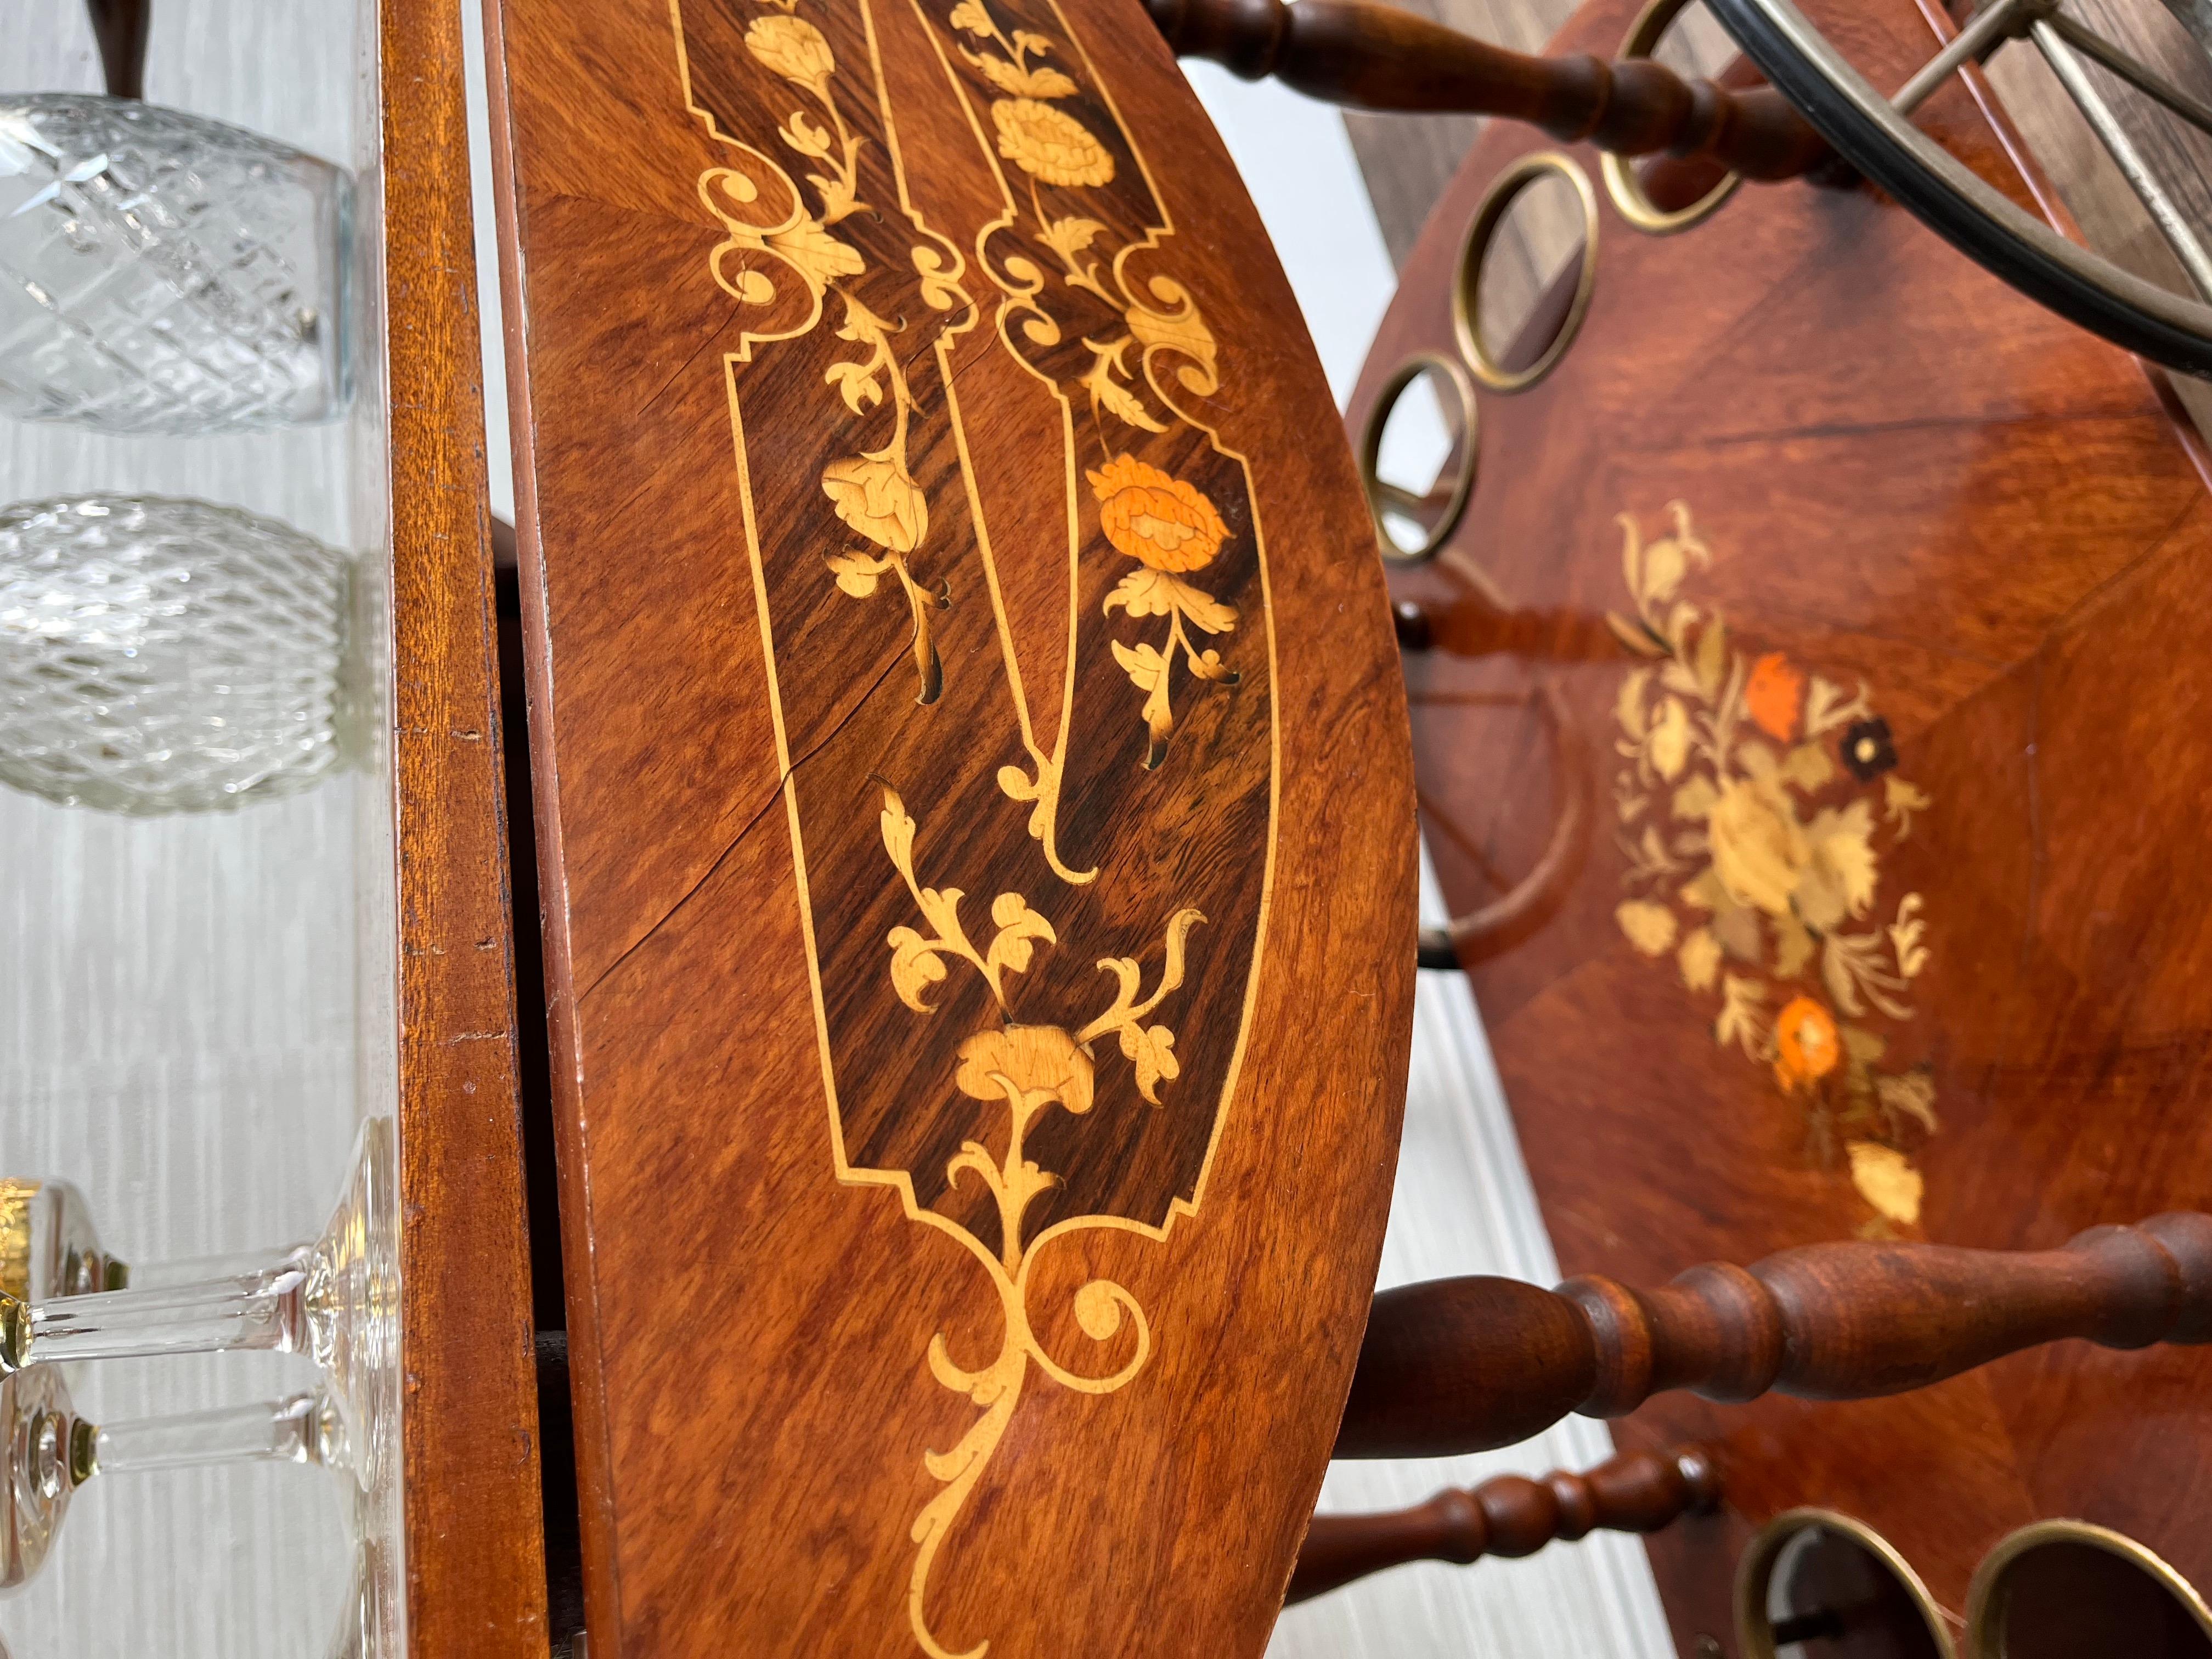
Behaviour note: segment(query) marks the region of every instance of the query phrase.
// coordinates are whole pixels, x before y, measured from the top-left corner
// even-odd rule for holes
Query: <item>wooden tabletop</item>
[[[1346,446],[1291,296],[1226,157],[1151,25],[1129,0],[771,0],[734,6],[505,0],[495,51],[522,542],[591,1639],[595,1656],[738,1651],[1060,1656],[1260,1652],[1320,1482],[1371,1291],[1390,1183],[1410,1032],[1415,872],[1409,738],[1382,586]]]
[[[1694,1263],[1856,1235],[1986,1247],[2046,1248],[2088,1226],[2202,1203],[2208,1005],[2201,914],[2204,563],[2212,520],[2203,451],[2142,364],[2014,295],[1874,191],[1743,186],[1709,220],[1671,237],[1642,235],[1604,206],[1588,315],[1555,374],[1516,396],[1480,395],[1481,465],[1463,518],[1437,562],[1395,581],[1431,617],[1432,648],[1407,658],[1424,813],[1444,892],[1465,913],[1544,872],[1472,975],[1562,1269],[1656,1283]],[[1729,1631],[1731,1577],[1753,1528],[1793,1504],[1830,1505],[1878,1527],[1955,1616],[1977,1561],[2017,1525],[2074,1515],[2128,1531],[2204,1586],[2212,1552],[2190,1508],[2212,1448],[2203,1349],[2120,1355],[2065,1344],[1894,1398],[1835,1405],[1771,1396],[1745,1407],[1666,1395],[1620,1425],[1627,1445],[1705,1440],[1723,1456],[1727,1510],[1650,1541],[1680,1646]],[[1482,194],[1541,137],[1498,126],[1480,142],[1421,239],[1351,405],[1357,423],[1410,353],[1453,348],[1452,271]],[[1947,86],[1917,118],[2023,204],[2050,200],[1978,77]],[[1914,0],[1808,6],[1876,84],[1899,85],[1940,38]],[[1611,55],[1637,7],[1596,0],[1553,46]],[[1597,156],[1565,146],[1595,183]]]

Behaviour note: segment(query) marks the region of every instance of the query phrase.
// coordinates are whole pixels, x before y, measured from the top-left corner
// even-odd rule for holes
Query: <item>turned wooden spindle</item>
[[[1636,1452],[1619,1456],[1584,1474],[1556,1470],[1539,1480],[1508,1475],[1486,1480],[1472,1490],[1446,1489],[1421,1504],[1399,1511],[1316,1516],[1301,1549],[1285,1601],[1296,1603],[1383,1569],[1427,1559],[1468,1565],[1486,1556],[1525,1558],[1554,1540],[1573,1541],[1598,1528],[1644,1534],[1662,1529],[1686,1513],[1712,1508],[1721,1490],[1716,1464],[1704,1449],[1689,1445],[1662,1453]]]
[[[1632,156],[1658,153],[1711,160],[1750,179],[1775,181],[1806,174],[1832,155],[1825,143],[1779,94],[1765,87],[1735,92],[1705,80],[1689,82],[1647,58],[1607,63],[1590,56],[1543,58],[1510,52],[1391,5],[1339,0],[1145,0],[1151,15],[1175,52],[1212,59],[1248,80],[1272,76],[1308,95],[1367,110],[1501,115],[1529,122],[1557,138]]]
[[[1771,1389],[1814,1399],[1855,1399],[1906,1392],[2031,1346],[2072,1337],[2115,1349],[2212,1341],[2212,1215],[2178,1212],[2127,1226],[2094,1227],[2054,1251],[2010,1253],[1927,1245],[1836,1243],[1787,1249],[1747,1267],[1713,1263],[1691,1268],[1659,1289],[1638,1291],[1600,1277],[1574,1278],[1552,1291],[1516,1281],[1473,1277],[1412,1285],[1377,1295],[1334,1451],[1339,1457],[1443,1456],[1516,1443],[1573,1411],[1600,1417],[1622,1416],[1664,1389],[1687,1389],[1719,1401],[1746,1401]]]
[[[113,97],[138,100],[143,98],[143,70],[150,20],[150,0],[88,0],[88,9],[101,58],[107,94]]]

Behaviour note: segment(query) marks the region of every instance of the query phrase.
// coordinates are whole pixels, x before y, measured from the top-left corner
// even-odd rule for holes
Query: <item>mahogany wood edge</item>
[[[1482,42],[1424,16],[1361,0],[1144,0],[1157,28],[1177,54],[1206,58],[1249,80],[1272,76],[1308,95],[1362,109],[1504,116],[1529,122],[1562,142],[1589,142],[1614,154],[1708,157],[1751,179],[1772,181],[1813,174],[1819,182],[1853,183],[1826,143],[1780,94],[1765,87],[1736,91],[1710,80],[1686,82],[1655,60],[1529,56]]]
[[[1721,1474],[1714,1455],[1705,1447],[1686,1444],[1659,1452],[1637,1451],[1617,1456],[1584,1474],[1557,1469],[1538,1480],[1516,1475],[1496,1476],[1470,1490],[1445,1489],[1420,1504],[1390,1512],[1317,1516],[1310,1526],[1285,1598],[1288,1606],[1385,1569],[1427,1559],[1466,1565],[1489,1556],[1515,1559],[1534,1554],[1553,1541],[1575,1541],[1598,1528],[1641,1534],[1660,1530],[1684,1515],[1714,1509],[1721,1496]]]
[[[2011,1252],[1860,1242],[1802,1245],[1744,1267],[1708,1262],[1646,1291],[1592,1275],[1571,1279],[1553,1291],[1503,1279],[1463,1278],[1406,1285],[1376,1296],[1334,1454],[1340,1458],[1452,1455],[1518,1443],[1569,1414],[1622,1417],[1667,1389],[1691,1389],[1715,1401],[1746,1402],[1773,1390],[1816,1400],[1854,1400],[1909,1392],[2029,1347],[2073,1338],[2117,1349],[2212,1342],[2212,1215],[2174,1212],[2130,1226],[2092,1227],[2054,1251]]]
[[[514,1010],[514,993],[474,248],[459,0],[381,0],[379,15],[385,179],[385,331],[389,406],[393,752],[398,858],[399,1113],[402,1202],[403,1497],[409,1651],[426,1658],[541,1659],[548,1648],[537,1414]]]
[[[545,999],[561,1205],[561,1226],[582,1572],[588,1645],[602,1659],[620,1659],[623,1626],[610,1480],[611,1451],[604,1392],[597,1287],[592,1265],[590,1181],[579,1085],[580,1056],[573,1006],[555,988],[572,984],[569,914],[555,751],[545,573],[535,465],[537,441],[526,344],[529,332],[521,221],[501,0],[483,0],[487,94],[515,499],[514,554],[518,572],[530,717],[544,984],[532,990]]]

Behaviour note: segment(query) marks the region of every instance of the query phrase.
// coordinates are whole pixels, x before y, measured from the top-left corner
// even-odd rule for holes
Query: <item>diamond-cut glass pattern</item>
[[[280,524],[199,501],[101,495],[21,505],[0,512],[0,781],[64,804],[142,814],[222,809],[305,787],[338,759],[349,568],[343,556]]]
[[[184,435],[312,422],[337,417],[348,400],[345,328],[351,185],[342,168],[241,130],[175,111],[85,94],[0,96],[0,410],[25,419],[69,422],[110,431]]]

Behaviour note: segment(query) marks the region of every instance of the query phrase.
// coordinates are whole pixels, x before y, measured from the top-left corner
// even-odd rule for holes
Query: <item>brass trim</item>
[[[1361,435],[1358,458],[1361,481],[1381,554],[1387,563],[1420,564],[1433,558],[1462,518],[1476,474],[1480,442],[1479,414],[1474,388],[1463,366],[1445,354],[1425,350],[1411,356],[1395,370],[1371,406]],[[1404,550],[1393,540],[1383,522],[1381,493],[1394,489],[1379,478],[1379,450],[1388,420],[1401,395],[1421,374],[1432,368],[1440,372],[1459,401],[1462,434],[1459,465],[1444,509],[1418,549]]]
[[[2000,1639],[2004,1607],[2001,1576],[2021,1557],[2045,1544],[2066,1540],[2090,1545],[2130,1561],[2160,1585],[2186,1609],[2209,1639],[2212,1639],[2212,1608],[2188,1580],[2150,1548],[2119,1532],[2078,1519],[2052,1518],[2023,1526],[2000,1540],[1978,1564],[1971,1582],[1967,1599],[1968,1659],[2003,1659]]]
[[[1659,209],[1643,189],[1629,161],[1609,153],[1601,157],[1601,171],[1609,198],[1622,218],[1640,233],[1663,236],[1687,229],[1716,212],[1743,181],[1740,174],[1731,171],[1705,195],[1684,208],[1670,210]],[[1649,0],[1632,26],[1616,55],[1617,58],[1648,58],[1669,26],[1693,0]]]
[[[1905,1587],[1942,1659],[1957,1659],[1957,1650],[1938,1605],[1916,1571],[1892,1544],[1864,1522],[1832,1510],[1802,1506],[1775,1516],[1754,1536],[1739,1564],[1735,1589],[1735,1620],[1741,1659],[1778,1659],[1765,1603],[1773,1571],[1785,1546],[1802,1532],[1818,1528],[1842,1534],[1873,1554]]]
[[[1575,159],[1560,151],[1547,150],[1525,155],[1498,175],[1482,198],[1462,243],[1452,290],[1453,324],[1459,349],[1474,379],[1495,392],[1510,393],[1526,390],[1544,378],[1559,362],[1583,322],[1595,288],[1600,223],[1595,192],[1587,173]],[[1490,244],[1511,204],[1524,189],[1548,173],[1565,178],[1577,191],[1583,210],[1584,237],[1578,281],[1571,306],[1550,345],[1533,365],[1508,372],[1491,356],[1480,337],[1479,288],[1482,265]]]

